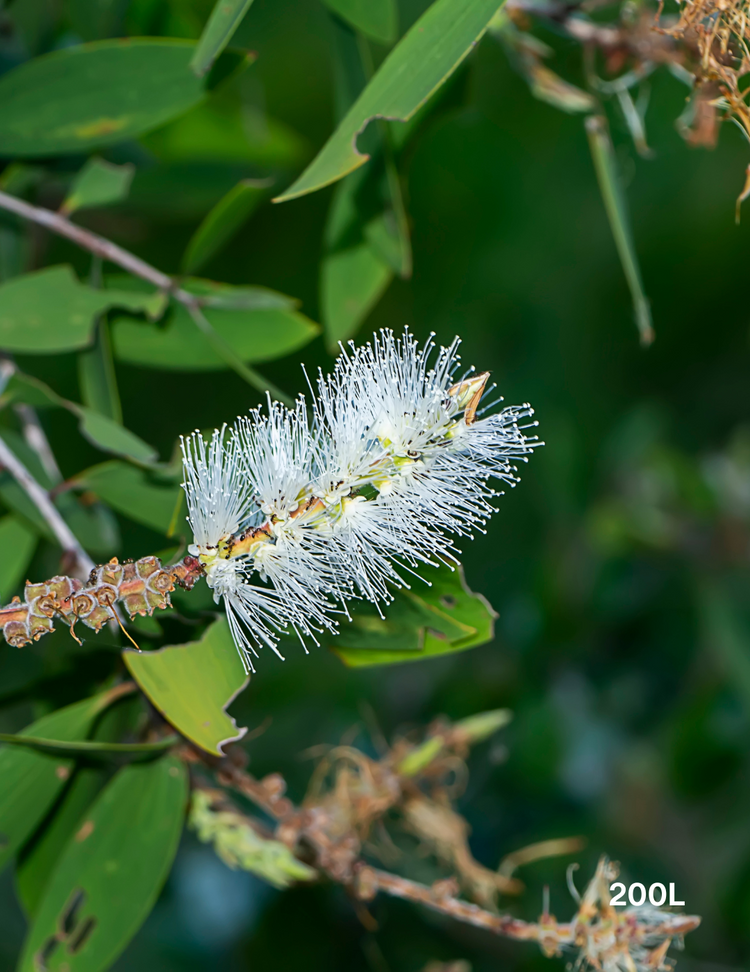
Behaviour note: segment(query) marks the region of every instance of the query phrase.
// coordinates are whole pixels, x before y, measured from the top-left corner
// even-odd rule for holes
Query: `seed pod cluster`
[[[78,620],[98,632],[106,622],[116,618],[115,605],[120,604],[131,619],[137,615],[151,615],[155,609],[166,609],[171,606],[170,593],[178,586],[190,590],[204,572],[197,558],[187,556],[174,565],[163,567],[158,557],[150,556],[120,564],[116,557],[93,569],[86,583],[71,577],[59,576],[38,584],[26,583],[23,601],[16,596],[8,606],[0,608],[0,626],[6,641],[12,646],[21,647],[54,630],[53,618],[57,617],[69,624],[74,635],[74,625]]]

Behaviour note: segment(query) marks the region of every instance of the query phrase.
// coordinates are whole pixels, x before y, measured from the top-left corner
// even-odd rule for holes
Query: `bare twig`
[[[72,562],[71,572],[77,577],[85,578],[95,566],[52,502],[48,494],[0,437],[0,466],[8,470],[34,504],[52,531],[66,555]]]
[[[30,204],[10,194],[0,191],[0,207],[66,238],[100,258],[111,262],[169,294],[188,310],[193,320],[228,366],[253,387],[261,391],[266,391],[283,401],[289,402],[288,398],[256,371],[246,366],[213,327],[201,310],[201,298],[180,287],[174,279],[111,241],[72,222],[60,213]]]
[[[13,407],[20,421],[25,441],[38,457],[45,472],[54,486],[63,481],[63,477],[45,432],[34,409],[26,403],[18,403]]]
[[[444,892],[452,890],[448,882],[438,882],[437,886],[430,887],[392,873],[364,865],[358,870],[356,889],[359,896],[366,900],[373,898],[378,892],[420,904],[457,920],[501,935],[519,940],[540,940],[544,933],[542,926],[523,921],[512,916],[494,913]],[[558,925],[558,929],[565,929],[564,936],[573,941],[571,927]]]

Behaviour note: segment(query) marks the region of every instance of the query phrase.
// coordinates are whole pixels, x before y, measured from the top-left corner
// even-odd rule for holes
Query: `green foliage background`
[[[728,125],[715,153],[688,149],[673,128],[686,90],[664,72],[653,79],[650,114],[651,161],[634,158],[623,124],[613,115],[613,130],[657,337],[648,350],[639,347],[628,293],[603,210],[581,121],[533,99],[493,39],[487,37],[436,98],[399,161],[412,231],[414,276],[393,281],[357,336],[383,325],[446,341],[460,333],[465,361],[491,371],[508,403],[531,401],[547,444],[522,471],[522,485],[504,498],[486,536],[464,545],[466,577],[499,611],[494,643],[455,656],[378,670],[347,670],[332,653],[290,646],[283,664],[269,653],[231,712],[240,725],[269,727],[247,746],[255,775],[281,770],[300,799],[311,767],[299,754],[317,744],[338,742],[354,723],[375,721],[387,736],[444,712],[452,718],[507,705],[516,715],[501,740],[473,754],[471,785],[462,802],[476,856],[490,866],[509,851],[544,838],[583,834],[589,847],[580,857],[584,876],[603,850],[620,861],[629,880],[674,882],[689,912],[705,918],[679,967],[697,972],[742,968],[750,940],[750,618],[747,611],[750,504],[749,367],[746,288],[750,227],[732,222],[748,148]],[[263,968],[416,972],[430,959],[466,957],[476,971],[544,966],[534,949],[444,925],[391,900],[375,904],[378,933],[365,932],[338,887],[274,891],[248,875],[230,871],[187,834],[168,884],[148,921],[116,964],[117,972]],[[187,243],[204,214],[240,179],[274,177],[273,192],[286,188],[332,132],[336,115],[332,69],[333,27],[319,0],[256,0],[231,43],[258,53],[236,88],[256,127],[279,122],[255,161],[211,158],[211,144],[175,163],[156,163],[163,131],[102,150],[108,160],[137,166],[129,198],[121,204],[80,214],[80,220],[169,273],[178,273]],[[17,0],[0,13],[0,70],[54,48],[121,34],[198,38],[212,5],[198,0]],[[200,270],[202,276],[240,285],[257,284],[299,298],[303,314],[320,321],[319,284],[325,221],[333,189],[279,205],[262,202],[238,235]],[[124,424],[169,461],[178,434],[219,425],[262,399],[232,371],[158,371],[116,362]],[[110,672],[116,648],[107,630],[78,649],[63,630],[28,649],[0,648],[0,729],[14,732],[48,709],[80,699]],[[66,479],[107,458],[77,433],[78,418],[65,409],[49,409],[43,419]],[[525,918],[539,914],[543,884],[552,884],[552,911],[562,920],[574,911],[564,883],[565,860],[526,867],[527,890],[516,907]],[[74,403],[82,400],[75,353],[15,356],[19,366]],[[321,336],[289,357],[262,364],[263,375],[292,396],[305,388],[300,365],[329,368],[331,360]],[[116,512],[106,556],[137,557],[167,549],[170,539]],[[7,869],[0,880],[0,967],[13,968],[25,928]],[[91,258],[63,240],[34,235],[24,267],[70,263],[86,280]],[[56,209],[85,155],[45,163],[35,201]],[[45,543],[24,572],[36,581],[58,572],[57,553]],[[402,33],[427,6],[420,0],[398,0]],[[159,618],[166,644],[192,637],[178,619]],[[186,615],[208,605],[204,590],[178,600]],[[574,61],[571,46],[557,40],[558,65]]]

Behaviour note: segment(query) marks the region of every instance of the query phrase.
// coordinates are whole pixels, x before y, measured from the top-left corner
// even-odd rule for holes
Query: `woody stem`
[[[72,573],[81,578],[86,578],[95,565],[68,526],[52,502],[48,494],[0,437],[0,467],[7,469],[34,504],[52,531],[63,550],[73,561]]]

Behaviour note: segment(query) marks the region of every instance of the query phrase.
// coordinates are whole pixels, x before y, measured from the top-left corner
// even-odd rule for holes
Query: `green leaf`
[[[67,216],[80,209],[106,206],[123,200],[127,197],[136,167],[131,163],[116,165],[100,158],[91,158],[83,167],[78,174],[61,208],[61,212]]]
[[[195,48],[194,43],[172,39],[129,38],[102,41],[61,49],[34,59],[6,73],[0,80],[0,157],[34,157],[86,152],[92,148],[130,139],[166,123],[195,106],[204,98],[208,86],[187,69]]]
[[[271,292],[213,284],[209,281],[191,279],[184,282],[185,289],[209,299],[203,313],[217,333],[243,362],[262,362],[285,356],[309,343],[319,332],[319,326],[298,312],[282,306],[254,308],[250,305],[256,296],[262,301]],[[198,329],[184,306],[175,303],[159,326],[120,317],[113,319],[112,334],[115,355],[118,360],[143,366],[168,370],[213,371],[227,369],[227,363],[214,348],[207,337]],[[233,297],[244,306],[232,307]],[[289,300],[277,295],[282,302]]]
[[[172,735],[153,743],[121,743],[90,741],[67,742],[26,735],[0,733],[0,743],[33,750],[53,755],[62,755],[77,758],[111,759],[131,756],[136,760],[153,758],[174,746],[179,740],[178,736]]]
[[[92,346],[78,353],[78,378],[83,404],[122,425],[122,411],[113,359],[109,326],[105,317],[98,321]]]
[[[81,818],[101,789],[106,778],[106,770],[86,766],[77,769],[58,805],[53,808],[51,819],[29,846],[29,852],[24,851],[20,857],[16,870],[16,889],[27,917],[33,917],[43,896],[48,879],[62,851],[70,838],[79,828]]]
[[[220,251],[239,230],[267,194],[269,182],[247,179],[240,182],[222,198],[206,216],[190,240],[182,262],[183,271],[187,274],[194,273]]]
[[[4,604],[16,592],[19,585],[24,579],[24,575],[36,548],[39,537],[37,533],[15,515],[9,515],[0,519],[0,551],[12,551],[12,556],[0,556],[0,604]]]
[[[197,77],[201,77],[205,75],[221,52],[225,49],[232,36],[252,4],[253,0],[217,0],[190,63],[190,67]]]
[[[327,346],[332,353],[336,351],[339,341],[345,341],[355,334],[370,312],[378,302],[393,278],[393,271],[373,250],[367,241],[363,240],[353,246],[327,255],[321,263],[321,312],[325,329]]]
[[[388,56],[326,144],[313,161],[291,187],[274,201],[286,201],[319,189],[336,181],[366,162],[370,156],[358,152],[356,145],[358,135],[374,117],[407,121],[420,107],[448,78],[475,46],[501,4],[496,0],[435,0]]]
[[[376,42],[389,45],[395,41],[398,35],[398,12],[395,0],[323,0],[326,7],[338,15],[352,27]]]
[[[68,786],[30,842],[25,845],[16,862],[16,889],[27,917],[33,917],[44,894],[50,876],[69,840],[79,829],[84,814],[112,776],[112,767],[105,765],[90,766],[88,760],[78,766]],[[136,729],[142,710],[142,701],[139,694],[133,693],[108,708],[97,721],[92,736],[97,741],[112,741]]]
[[[600,190],[618,253],[631,294],[637,326],[642,345],[648,346],[655,338],[649,302],[644,290],[636,251],[629,222],[626,198],[622,188],[617,170],[617,164],[607,125],[606,119],[597,115],[586,119],[585,124]]]
[[[70,777],[73,763],[68,757],[47,755],[24,748],[7,746],[0,749],[0,778],[3,782],[0,792],[0,868],[2,868],[34,831]],[[97,714],[122,694],[122,689],[118,688],[54,712],[36,721],[17,735],[67,741],[85,739]]]
[[[196,164],[217,163],[245,167],[249,164],[260,166],[287,168],[299,166],[311,154],[306,140],[287,125],[244,103],[238,93],[227,88],[178,119],[143,137],[142,141],[146,148],[162,162],[191,167],[188,171],[196,172]],[[178,169],[168,173],[170,179],[165,181],[165,191],[169,191],[170,184],[176,177],[185,180],[185,169]],[[150,170],[139,170],[134,183],[134,189]],[[240,171],[232,181],[236,181],[244,172]],[[197,193],[200,187],[196,186],[191,192]]]
[[[384,619],[372,610],[357,609],[350,624],[343,624],[339,634],[329,642],[329,646],[349,667],[361,667],[417,660],[460,651],[492,641],[496,614],[483,596],[473,593],[467,586],[460,566],[454,570],[444,566],[422,570],[420,574],[430,587],[415,579],[411,589],[397,592],[393,603],[386,609]]]
[[[157,454],[154,448],[113,420],[89,408],[67,400],[58,395],[54,390],[35,377],[16,372],[11,378],[6,386],[5,395],[11,400],[24,402],[35,407],[62,407],[73,413],[79,420],[79,429],[82,435],[98,448],[143,463],[149,463],[156,459]]]
[[[222,618],[211,624],[200,640],[182,645],[168,646],[157,651],[146,652],[124,651],[123,657],[132,676],[156,708],[179,732],[201,748],[216,755],[223,755],[222,745],[242,738],[245,733],[226,712],[226,708],[248,683],[249,679],[245,672],[226,620]]]
[[[178,485],[167,485],[156,480],[144,470],[120,461],[110,461],[92,467],[77,475],[72,481],[74,485],[91,491],[118,512],[133,520],[168,536],[174,535],[183,525],[183,492]]]
[[[81,433],[94,445],[105,451],[144,463],[150,463],[158,457],[155,449],[124,427],[106,416],[86,407],[78,405],[72,409],[81,418],[80,427]]]
[[[108,290],[96,290],[79,282],[70,266],[62,265],[36,271],[10,280],[0,286],[0,349],[28,353],[49,353],[72,350],[84,347],[91,342],[97,317],[111,307],[126,308],[135,313],[144,312],[156,317],[163,307],[164,296],[154,291],[147,292]]]
[[[41,967],[72,972],[101,972],[111,965],[147,917],[168,874],[176,852],[186,808],[187,792],[187,770],[179,760],[170,757],[146,764],[132,765],[122,768],[97,799],[57,863],[28,934],[19,965],[19,972],[36,972]]]

